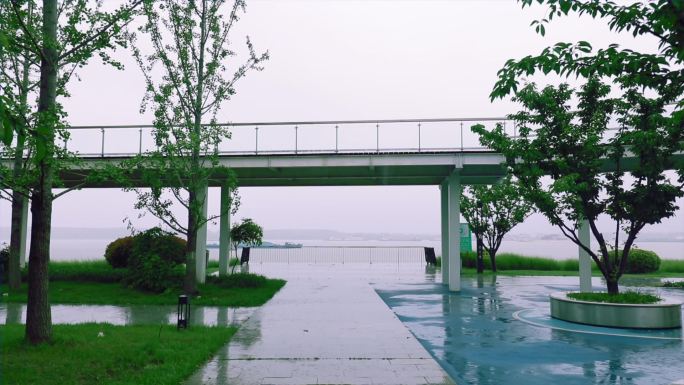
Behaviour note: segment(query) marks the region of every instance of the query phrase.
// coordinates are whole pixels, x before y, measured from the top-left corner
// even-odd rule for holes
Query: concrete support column
[[[197,233],[197,238],[195,250],[196,268],[196,277],[198,283],[204,283],[206,280],[206,264],[207,224],[205,223],[199,227]],[[202,218],[206,220],[208,213],[208,185],[206,180],[198,192],[198,201],[203,202],[202,209]]]
[[[23,200],[23,204],[21,208],[20,238],[19,249],[19,263],[22,268],[26,266],[27,246],[27,223],[29,215],[28,211],[29,207],[30,199],[25,197]]]
[[[442,258],[441,261],[442,283],[446,285],[449,283],[449,232],[448,209],[448,182],[446,181],[440,185],[441,213],[441,247],[442,251],[441,254]]]
[[[220,197],[221,201],[220,208],[221,212],[220,221],[219,248],[219,276],[227,275],[228,271],[231,250],[230,241],[231,220],[230,216],[231,206],[231,190],[228,185],[223,185],[221,189]]]
[[[592,292],[592,287],[591,280],[592,276],[591,271],[592,260],[588,252],[581,247],[578,246],[579,250],[579,266],[580,288],[580,292]],[[582,244],[589,248],[591,247],[591,241],[590,228],[588,220],[582,220],[579,225],[578,232],[579,239]]]
[[[449,258],[448,267],[449,291],[460,291],[460,272],[461,268],[460,247],[460,199],[461,191],[460,174],[457,171],[448,178],[448,243],[448,252]]]

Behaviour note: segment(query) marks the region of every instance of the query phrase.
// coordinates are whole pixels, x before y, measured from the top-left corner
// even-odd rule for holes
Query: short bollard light
[[[177,318],[177,330],[182,328],[187,329],[189,320],[190,303],[187,295],[179,295],[178,299]]]

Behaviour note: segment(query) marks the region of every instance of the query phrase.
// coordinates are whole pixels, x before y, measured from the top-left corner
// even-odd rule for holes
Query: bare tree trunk
[[[38,106],[39,120],[37,148],[44,146],[43,150],[37,150],[36,156],[38,176],[38,181],[32,193],[32,231],[29,261],[28,294],[26,328],[26,339],[33,344],[48,341],[52,336],[51,314],[48,294],[49,282],[48,267],[50,255],[50,248],[53,170],[54,156],[53,152],[57,80],[58,58],[57,45],[57,0],[43,0],[42,49],[39,102]]]
[[[488,251],[490,258],[492,272],[497,272],[496,257],[497,250],[492,248],[488,250]]]
[[[197,195],[195,187],[191,187],[189,193],[189,201],[187,234],[186,253],[186,271],[184,283],[184,292],[189,295],[194,295],[198,294],[196,272],[196,255],[197,233],[197,218],[192,208],[196,206]]]
[[[483,240],[481,236],[476,235],[476,263],[477,273],[481,275],[484,271]]]
[[[609,294],[619,294],[619,292],[618,279],[606,277],[607,288]]]
[[[51,324],[51,311],[49,301],[49,276],[48,272],[51,226],[51,214],[52,202],[51,189],[45,190],[39,188],[32,196],[32,225],[31,244],[29,262],[28,289],[27,315],[26,322],[26,338],[30,343],[35,344],[47,341],[51,338],[52,333]],[[48,184],[42,177],[42,184]]]
[[[26,198],[21,194],[15,191],[13,192],[12,203],[10,239],[8,270],[8,285],[10,289],[19,289],[21,282],[20,249],[23,234],[21,230],[23,210]],[[16,171],[17,166],[16,161],[14,166]]]

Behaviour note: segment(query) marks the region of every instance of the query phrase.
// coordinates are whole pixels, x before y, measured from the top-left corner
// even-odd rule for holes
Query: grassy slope
[[[120,283],[125,274],[125,269],[112,269],[105,260],[99,261],[69,261],[51,262],[49,266],[50,281],[50,299],[52,304],[101,304],[124,305],[177,305],[177,297],[181,293],[179,289],[160,294],[144,292],[126,287]],[[223,288],[213,284],[200,285],[200,296],[192,300],[193,305],[242,307],[262,305],[284,286],[285,281],[276,279],[268,279],[263,287],[255,288]],[[3,301],[12,302],[27,302],[27,287],[25,283],[18,291],[9,293],[8,297],[3,297]],[[0,292],[4,292],[7,287],[0,286]]]
[[[79,282],[75,281],[55,281],[50,283],[50,301],[54,304],[102,304],[125,305],[176,305],[181,290],[174,290],[159,294],[143,292],[123,286],[119,283]],[[203,305],[208,306],[230,306],[235,307],[260,306],[269,300],[279,290],[284,286],[285,280],[269,279],[265,287],[255,288],[221,288],[215,285],[206,284],[200,286],[200,296],[192,300],[193,306]],[[11,293],[4,299],[8,302],[27,302],[27,287],[24,283],[19,291]]]
[[[115,326],[107,324],[80,324],[76,325],[53,325],[55,339],[47,345],[31,346],[24,343],[24,325],[0,326],[2,360],[0,374],[0,383],[21,385],[26,384],[56,385],[67,384],[104,384],[117,385],[178,384],[194,372],[216,352],[235,333],[235,328],[197,327],[179,331],[170,326]],[[96,337],[101,330],[105,337]]]

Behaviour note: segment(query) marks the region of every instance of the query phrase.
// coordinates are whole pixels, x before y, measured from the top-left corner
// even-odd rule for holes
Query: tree
[[[238,247],[241,245],[249,247],[261,245],[263,241],[263,229],[250,218],[244,218],[240,224],[230,229],[230,237],[237,257]]]
[[[480,142],[504,154],[509,172],[519,180],[524,195],[554,225],[558,227],[566,237],[583,249],[591,256],[606,280],[608,292],[614,294],[619,293],[618,282],[626,268],[630,248],[644,226],[655,223],[673,215],[676,210],[675,199],[684,195],[684,172],[679,169],[679,181],[674,183],[665,176],[665,171],[676,168],[672,155],[679,149],[684,138],[676,117],[666,115],[664,98],[646,98],[640,89],[632,88],[626,90],[622,98],[608,98],[612,88],[591,77],[576,93],[568,85],[548,86],[539,91],[534,84],[527,85],[512,99],[521,103],[524,110],[510,116],[518,127],[519,138],[508,137],[501,125],[489,133],[480,124],[472,129],[481,135]],[[578,236],[579,222],[587,220],[600,251],[593,250],[581,242]],[[615,234],[610,241],[598,227],[599,216],[606,216],[613,221]],[[609,123],[615,119],[621,127],[615,132],[610,131]],[[573,96],[578,97],[577,111],[572,111],[570,102]],[[622,229],[626,234],[623,245],[621,238]],[[543,179],[546,175],[551,179],[548,183]]]
[[[642,227],[673,215],[684,181],[684,170],[680,165],[678,183],[671,182],[664,174],[665,170],[677,168],[672,159],[673,153],[684,150],[684,102],[681,98],[684,86],[684,3],[673,0],[662,0],[619,5],[612,1],[592,0],[520,0],[523,7],[536,3],[548,5],[547,18],[531,23],[544,36],[546,24],[554,18],[575,14],[606,20],[610,29],[616,32],[631,32],[634,37],[651,36],[658,40],[658,52],[646,53],[621,48],[616,44],[594,51],[590,42],[558,43],[542,51],[539,55],[509,60],[498,73],[499,78],[491,94],[492,99],[505,97],[512,94],[528,110],[512,115],[521,133],[521,139],[507,138],[500,127],[488,134],[481,125],[474,128],[481,136],[481,142],[505,153],[509,170],[522,182],[527,196],[543,214],[569,238],[589,253],[606,279],[609,294],[618,292],[618,281],[625,268],[629,249]],[[531,83],[516,93],[521,79],[538,71],[587,79],[578,95],[578,112],[570,112],[569,101],[574,92],[566,85],[539,90]],[[627,233],[622,254],[611,259],[606,239],[596,225],[597,217],[605,212],[615,223],[615,237],[612,246],[616,251],[620,245],[620,228]],[[577,235],[578,221],[587,220],[600,247],[598,254],[579,242]],[[627,154],[637,159],[628,173],[620,160]],[[611,89],[601,81],[617,84],[620,97],[611,99],[607,97]],[[605,135],[612,118],[620,127],[612,138]],[[551,185],[543,186],[541,178],[544,173],[552,177]],[[607,174],[602,166],[607,162],[613,162],[613,171]],[[667,115],[667,106],[675,106]]]
[[[5,182],[0,184],[0,198],[11,201],[11,222],[8,271],[8,288],[15,290],[19,288],[21,282],[20,259],[20,249],[23,235],[21,231],[23,209],[27,203],[29,193],[28,188],[29,184],[25,178],[29,173],[24,169],[31,164],[23,158],[26,147],[26,128],[32,126],[32,114],[35,110],[34,103],[29,102],[29,93],[35,98],[35,91],[38,84],[35,74],[36,70],[35,66],[39,59],[31,50],[21,49],[17,51],[16,46],[10,46],[0,49],[0,82],[2,89],[0,109],[3,143],[0,153],[3,157],[13,159],[13,165],[11,170],[0,170],[0,176],[11,171],[11,178],[1,178]],[[26,4],[24,23],[32,29],[37,29],[37,18],[34,13],[35,4],[31,1]],[[0,20],[10,20],[14,15],[13,6],[8,2],[0,4]],[[15,33],[16,24],[13,29],[12,23],[2,23],[0,35],[7,36]],[[13,189],[6,189],[7,179],[12,182]],[[16,141],[14,146],[11,144],[16,130]]]
[[[154,112],[154,137],[157,148],[135,159],[134,166],[140,171],[142,182],[150,189],[134,189],[137,194],[136,208],[146,210],[175,231],[187,236],[187,254],[184,290],[189,294],[197,293],[196,265],[195,256],[198,230],[214,217],[207,218],[203,209],[207,198],[204,192],[210,179],[219,180],[233,191],[232,203],[237,202],[236,180],[233,173],[219,162],[219,146],[222,140],[231,136],[228,127],[219,125],[216,120],[216,114],[235,92],[235,84],[250,70],[262,70],[261,63],[268,59],[268,53],[257,54],[248,37],[246,43],[249,57],[230,74],[227,61],[237,55],[230,47],[230,34],[245,8],[245,0],[234,0],[229,8],[225,10],[226,0],[145,1],[143,9],[146,20],[137,32],[130,32],[130,39],[136,43],[139,34],[143,34],[153,47],[146,55],[139,46],[134,47],[133,53],[145,77],[147,93],[142,104],[143,111],[151,102]],[[172,211],[173,203],[180,203],[188,213],[186,225]]]
[[[48,269],[51,227],[52,201],[72,189],[72,187],[54,195],[52,189],[59,186],[59,171],[70,165],[69,160],[75,161],[75,157],[71,156],[55,142],[57,138],[64,138],[63,121],[66,115],[58,101],[58,97],[68,96],[65,85],[77,69],[85,65],[94,54],[98,54],[103,61],[121,67],[104,51],[127,44],[121,35],[121,27],[131,20],[133,11],[141,1],[128,3],[112,12],[102,12],[101,2],[90,3],[85,0],[64,0],[59,7],[56,0],[43,0],[41,10],[36,9],[36,16],[40,11],[40,17],[36,24],[27,23],[27,14],[31,1],[10,0],[11,12],[3,13],[1,23],[5,31],[12,30],[14,34],[3,34],[4,45],[10,53],[29,52],[40,63],[37,105],[34,115],[35,127],[13,124],[14,132],[23,129],[32,150],[28,158],[31,174],[28,178],[22,173],[22,179],[30,181],[30,192],[32,219],[29,262],[27,313],[26,320],[26,339],[34,345],[51,339],[51,315],[48,297]],[[3,187],[17,191],[23,186],[10,173],[3,172]]]
[[[470,228],[477,238],[478,242],[482,242],[489,255],[493,272],[497,272],[496,263],[496,255],[504,236],[514,227],[525,219],[533,210],[531,203],[524,199],[519,185],[507,178],[500,183],[489,186],[484,185],[472,186],[465,189],[461,202],[461,213],[468,222]],[[482,262],[478,254],[478,273],[482,273]]]

